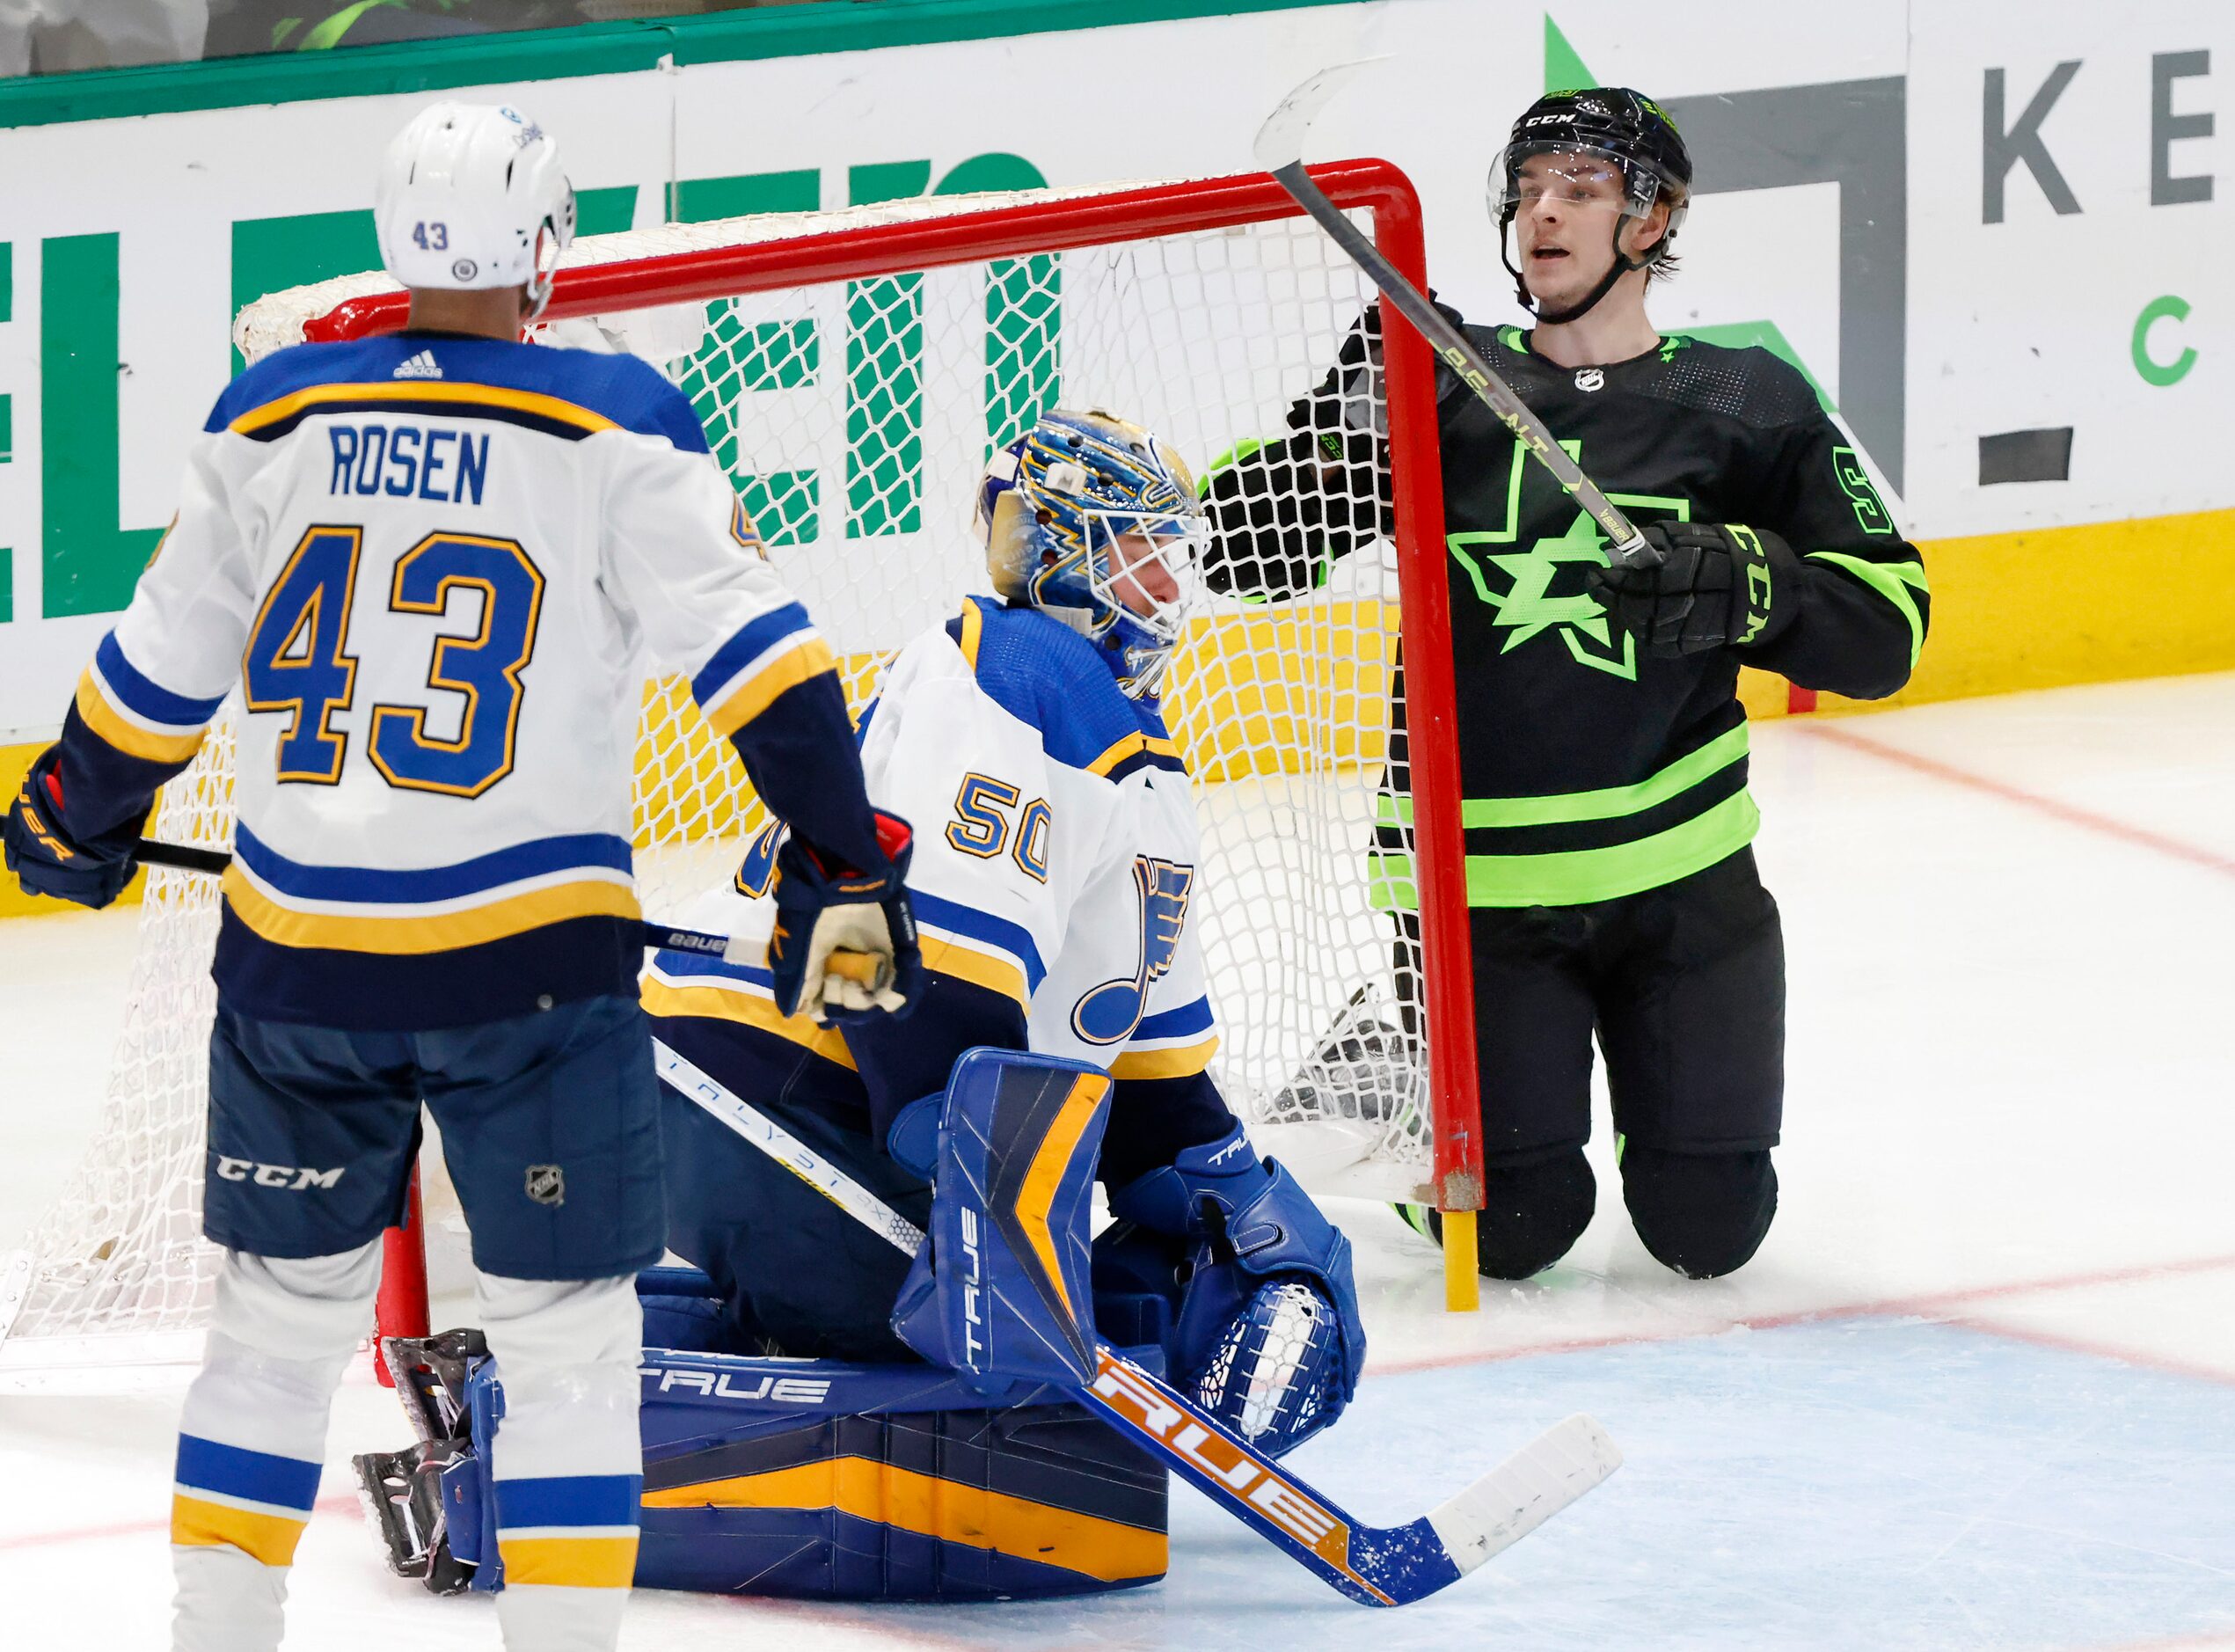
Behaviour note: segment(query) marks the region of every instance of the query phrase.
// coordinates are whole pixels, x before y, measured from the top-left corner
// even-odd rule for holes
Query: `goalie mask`
[[[1674,124],[1656,102],[1625,87],[1549,92],[1523,113],[1490,170],[1488,203],[1499,229],[1501,261],[1515,278],[1519,303],[1543,323],[1559,325],[1577,320],[1597,304],[1625,273],[1650,267],[1668,257],[1684,217],[1693,171],[1688,151]],[[1530,293],[1508,247],[1508,233],[1524,204],[1548,192],[1559,192],[1579,203],[1608,201],[1614,258],[1607,274],[1584,299],[1558,312],[1543,310]],[[1632,258],[1621,248],[1622,232],[1632,220],[1643,220],[1663,201],[1670,209],[1664,231],[1641,257]],[[1601,186],[1610,179],[1618,186],[1614,192]]]
[[[1106,413],[1056,411],[1044,414],[1025,437],[993,455],[978,494],[976,516],[995,588],[1003,598],[1041,609],[1121,656],[1120,684],[1133,698],[1154,695],[1198,590],[1197,563],[1208,530],[1190,471],[1172,449],[1143,428]]]
[[[376,198],[376,223],[383,265],[406,288],[475,290],[525,287],[530,319],[539,314],[548,298],[559,255],[574,238],[575,194],[562,169],[555,143],[533,121],[513,107],[445,101],[422,111],[392,141],[384,157]]]

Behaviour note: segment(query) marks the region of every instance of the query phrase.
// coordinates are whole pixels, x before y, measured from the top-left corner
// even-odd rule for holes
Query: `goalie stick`
[[[1610,543],[1603,553],[1612,567],[1654,567],[1662,559],[1625,515],[1608,500],[1536,415],[1486,362],[1472,342],[1373,245],[1310,178],[1302,157],[1304,141],[1318,113],[1358,69],[1380,59],[1369,59],[1324,69],[1292,91],[1260,128],[1253,146],[1255,157],[1411,323],[1446,364],[1501,421],[1605,533]]]
[[[222,876],[234,858],[225,852],[141,837],[134,854],[142,862],[182,870]],[[676,950],[726,958],[733,937],[654,924],[639,919],[636,924],[640,944],[644,948]],[[838,974],[866,982],[867,978],[849,961],[852,954],[834,952],[826,968]]]
[[[1349,1598],[1374,1607],[1404,1605],[1443,1590],[1537,1528],[1604,1480],[1621,1464],[1620,1453],[1596,1422],[1580,1413],[1558,1424],[1429,1513],[1399,1527],[1366,1526],[1259,1452],[1172,1387],[1097,1339],[1095,1381],[1070,1392],[1121,1432],[1137,1440],[1216,1503]],[[656,1038],[654,1066],[664,1081],[895,1246],[912,1255],[923,1245],[924,1232],[853,1178]]]

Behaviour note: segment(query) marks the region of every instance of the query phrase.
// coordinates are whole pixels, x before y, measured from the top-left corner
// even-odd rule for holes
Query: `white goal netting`
[[[1325,376],[1372,291],[1310,222],[1291,216],[1174,233],[1169,207],[1139,225],[1114,210],[1094,245],[990,257],[951,246],[927,269],[920,236],[889,267],[854,259],[843,279],[810,278],[833,230],[875,242],[936,223],[1001,223],[1007,249],[1044,206],[1092,196],[1077,191],[917,201],[842,213],[739,219],[586,239],[568,267],[620,266],[645,279],[601,313],[552,323],[550,340],[644,355],[686,391],[786,578],[841,654],[857,710],[893,651],[986,586],[969,506],[988,455],[1052,406],[1100,407],[1144,423],[1172,442],[1201,475],[1287,430],[1286,410]],[[1267,601],[1218,596],[1194,624],[1167,678],[1166,714],[1197,786],[1206,844],[1195,901],[1223,1044],[1214,1071],[1235,1110],[1313,1186],[1387,1196],[1416,1197],[1429,1173],[1422,1016],[1398,977],[1419,966],[1389,909],[1409,900],[1409,881],[1376,854],[1376,823],[1410,820],[1385,771],[1400,610],[1393,547],[1375,542],[1335,562],[1318,588]],[[0,1387],[53,1371],[188,1356],[215,1255],[198,1236],[215,881],[159,870],[150,876],[125,1024],[94,1150],[0,1279]],[[646,915],[670,918],[731,871],[760,814],[733,755],[709,736],[677,683],[649,682],[639,756],[636,867]],[[172,842],[227,845],[231,740],[222,726],[192,770],[165,791],[150,830]],[[236,333],[252,359],[300,338],[305,320],[393,285],[376,274],[277,295],[245,311]],[[757,261],[731,296],[665,302],[661,269],[722,248],[754,249]],[[1383,848],[1402,852],[1404,827],[1384,824]],[[795,245],[800,275],[770,273]]]

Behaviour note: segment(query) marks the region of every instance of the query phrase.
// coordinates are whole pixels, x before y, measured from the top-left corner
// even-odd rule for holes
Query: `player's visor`
[[[1529,212],[1548,200],[1566,211],[1642,215],[1650,208],[1658,193],[1658,181],[1649,171],[1632,166],[1613,152],[1586,146],[1543,142],[1509,144],[1493,164],[1488,180],[1489,206],[1494,217]]]

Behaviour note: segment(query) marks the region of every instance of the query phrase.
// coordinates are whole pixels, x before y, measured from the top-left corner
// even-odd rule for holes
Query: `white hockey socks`
[[[204,1363],[185,1400],[175,1478],[172,1538],[176,1580],[173,1652],[267,1652],[280,1646],[289,1567],[317,1495],[332,1393],[369,1321],[381,1259],[378,1241],[355,1251],[310,1260],[265,1259],[230,1251],[222,1266]]]
[[[503,1386],[505,1412],[489,1458],[495,1488],[497,1539],[506,1578],[496,1601],[506,1646],[516,1652],[613,1652],[636,1561],[642,1463],[638,1411],[642,1318],[632,1276],[578,1283],[542,1283],[483,1276],[478,1286],[478,1314]]]

